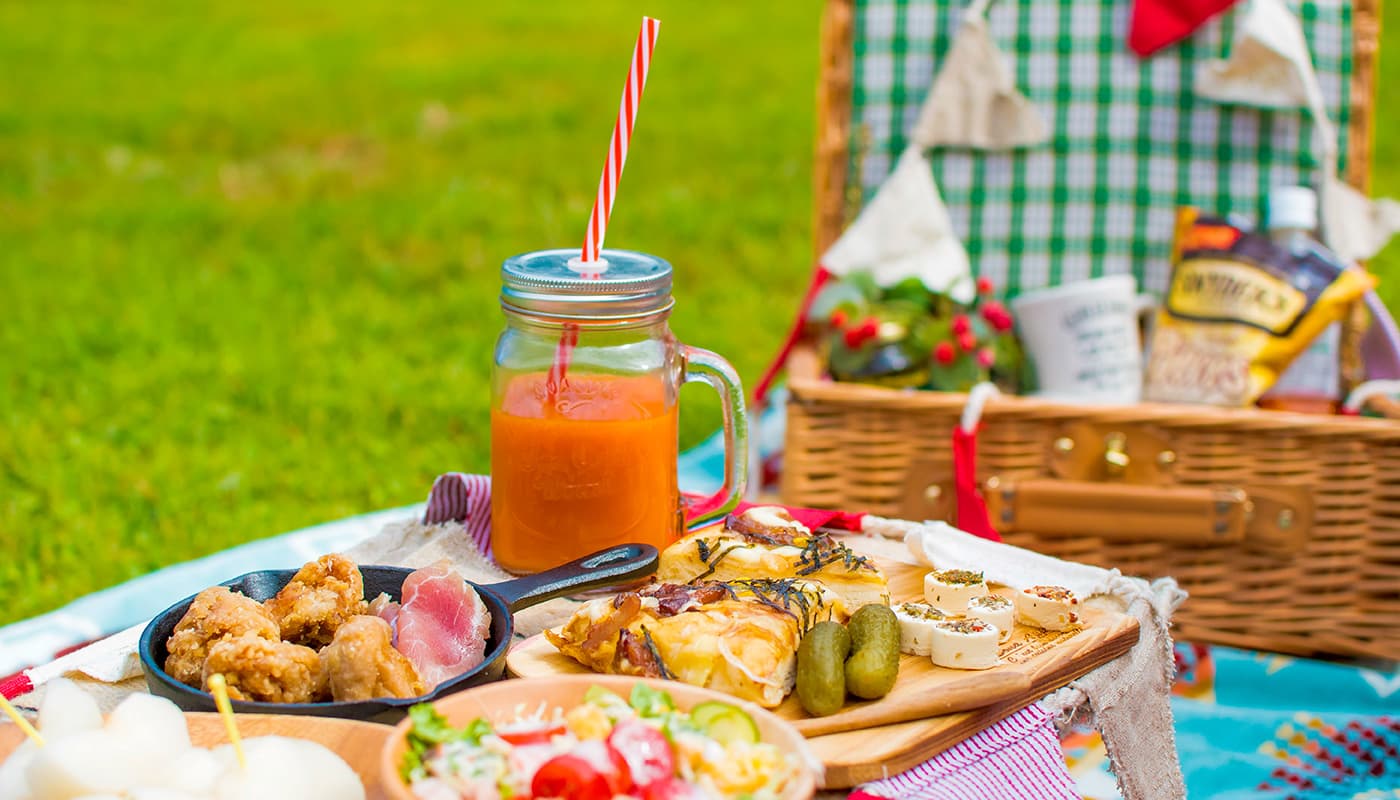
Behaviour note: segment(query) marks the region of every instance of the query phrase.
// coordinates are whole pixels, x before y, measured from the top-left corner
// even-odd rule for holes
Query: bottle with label
[[[1313,413],[1336,413],[1341,394],[1340,347],[1342,336],[1341,323],[1332,323],[1295,360],[1284,372],[1274,386],[1261,397],[1258,405],[1267,408]],[[1318,223],[1317,195],[1311,188],[1303,186],[1275,187],[1268,199],[1268,231],[1272,240],[1294,254],[1319,246],[1313,235]]]

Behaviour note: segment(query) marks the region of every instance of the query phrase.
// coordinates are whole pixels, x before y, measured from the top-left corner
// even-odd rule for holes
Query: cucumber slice
[[[751,716],[737,706],[717,701],[707,701],[694,706],[690,712],[691,721],[707,735],[724,744],[735,742],[755,743],[759,741],[759,730]]]

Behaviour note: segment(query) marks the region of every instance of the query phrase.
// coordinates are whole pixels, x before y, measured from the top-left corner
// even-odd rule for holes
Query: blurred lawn
[[[678,268],[675,330],[684,341],[723,352],[751,382],[779,342],[809,269],[810,162],[819,3],[791,2],[722,5],[662,0],[573,3],[345,2],[262,4],[78,3],[0,2],[0,549],[0,623],[36,614],[89,591],[243,541],[352,514],[422,500],[433,475],[448,469],[485,470],[487,461],[485,373],[499,327],[497,269],[506,254],[580,241],[638,18],[648,12],[664,21],[653,73],[608,242],[669,256]],[[697,441],[717,420],[714,403],[697,388],[687,391],[683,446]],[[1400,194],[1400,139],[1391,137],[1376,149],[1376,190]],[[1382,103],[1376,124],[1383,137],[1400,114]],[[1385,61],[1381,87],[1400,86],[1392,63]],[[1400,34],[1391,33],[1382,52],[1400,48]]]
[[[607,244],[667,255],[678,269],[673,327],[684,342],[721,351],[751,380],[777,346],[810,269],[810,166],[818,16],[811,3],[762,3],[722,13],[709,4],[679,2],[465,3],[446,0],[397,4],[341,1],[332,3],[0,3],[0,551],[0,623],[26,617],[98,588],[250,539],[374,509],[421,501],[434,475],[450,469],[484,471],[488,464],[486,369],[502,322],[497,304],[499,261],[514,252],[580,243],[637,27],[644,11],[665,23]],[[686,392],[685,445],[697,441],[717,420],[716,404],[696,387]]]

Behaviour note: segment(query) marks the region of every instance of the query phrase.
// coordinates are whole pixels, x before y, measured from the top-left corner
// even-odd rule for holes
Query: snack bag
[[[1321,245],[1294,254],[1264,235],[1246,231],[1220,218],[1202,216],[1198,209],[1187,207],[1178,212],[1172,280],[1152,333],[1144,387],[1146,400],[1240,406],[1252,404],[1277,380],[1280,374],[1328,325],[1342,318],[1350,304],[1375,285],[1374,278],[1359,270],[1349,269]]]

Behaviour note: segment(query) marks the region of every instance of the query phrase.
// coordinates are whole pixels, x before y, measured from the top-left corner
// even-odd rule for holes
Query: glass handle
[[[699,381],[709,384],[720,396],[722,404],[725,456],[724,483],[714,495],[689,505],[687,512],[687,526],[692,528],[701,526],[725,515],[737,506],[746,489],[748,473],[748,425],[744,394],[739,377],[733,367],[725,359],[708,350],[682,345],[683,362],[682,383],[689,383]]]

